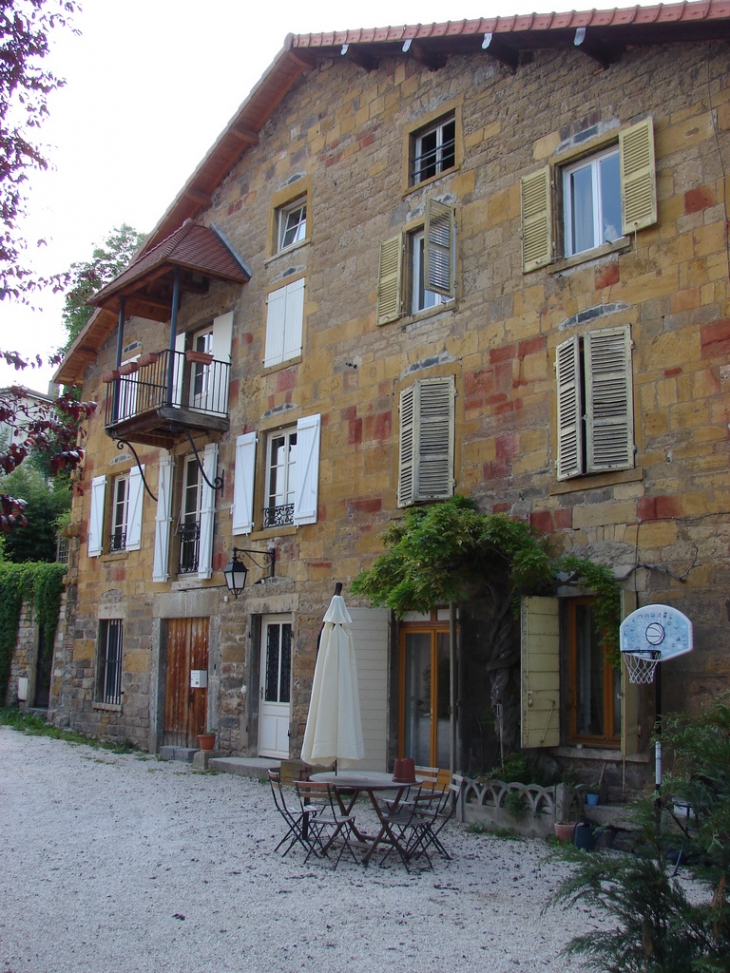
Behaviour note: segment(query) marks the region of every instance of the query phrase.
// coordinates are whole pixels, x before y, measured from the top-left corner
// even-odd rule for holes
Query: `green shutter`
[[[634,462],[633,418],[633,400],[631,366],[631,340],[629,327],[587,332],[584,338],[586,389],[586,472],[633,468]]]
[[[402,313],[402,283],[401,285],[403,243],[401,233],[399,235],[383,242],[380,247],[380,253],[378,279],[377,324],[382,325],[398,319]]]
[[[424,233],[424,273],[426,289],[450,298],[455,297],[455,274],[454,270],[455,258],[454,249],[455,227],[455,212],[454,208],[429,198],[426,203]]]
[[[560,741],[560,672],[559,603],[556,597],[533,597],[523,597],[521,608],[521,747],[526,748],[559,746]]]
[[[523,272],[527,272],[550,263],[553,257],[551,187],[550,167],[545,168],[521,179],[522,238]]]
[[[622,208],[623,216],[622,232],[627,235],[657,222],[656,170],[652,119],[649,118],[619,133]]]
[[[562,480],[581,474],[583,470],[583,427],[579,339],[576,335],[559,344],[556,349],[557,403],[557,479]]]

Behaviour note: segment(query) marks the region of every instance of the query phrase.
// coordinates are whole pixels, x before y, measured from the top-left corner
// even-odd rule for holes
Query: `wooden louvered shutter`
[[[417,444],[416,500],[445,499],[453,494],[454,384],[453,376],[439,379],[425,379],[418,383],[417,425]]]
[[[455,275],[454,268],[455,260],[454,247],[455,225],[455,212],[454,208],[429,198],[426,204],[424,234],[424,276],[426,289],[450,298],[455,297]]]
[[[583,473],[583,427],[579,339],[576,335],[559,344],[556,349],[557,405],[557,479],[562,480]]]
[[[414,474],[415,468],[414,445],[414,406],[416,395],[416,385],[401,391],[399,409],[400,417],[399,468],[398,493],[398,507],[404,507],[410,505],[414,498]]]
[[[399,235],[383,242],[380,247],[378,279],[377,324],[382,325],[398,319],[402,313],[402,298],[401,289],[403,242],[401,233]]]
[[[523,273],[533,270],[551,262],[553,255],[551,194],[551,176],[549,166],[521,179],[522,242],[523,262]]]
[[[655,156],[652,118],[649,118],[619,133],[622,208],[623,218],[622,232],[627,235],[657,222],[657,202]]]
[[[587,472],[632,468],[634,464],[632,379],[631,372],[631,340],[629,327],[588,332],[584,338],[586,389],[586,432]]]
[[[88,530],[88,557],[101,556],[103,549],[103,535],[105,508],[106,477],[102,475],[92,479],[91,490],[91,500]]]
[[[560,662],[559,603],[557,597],[523,597],[521,608],[521,746],[525,748],[558,746],[560,742]]]

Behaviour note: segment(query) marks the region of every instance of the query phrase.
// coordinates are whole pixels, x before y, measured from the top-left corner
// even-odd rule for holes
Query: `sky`
[[[52,51],[42,64],[66,80],[66,85],[49,97],[50,114],[37,136],[52,167],[46,172],[33,174],[27,185],[27,215],[21,227],[28,243],[27,262],[41,274],[53,274],[91,257],[94,246],[102,243],[113,228],[126,222],[143,233],[151,230],[282,46],[286,34],[461,20],[574,8],[553,0],[369,0],[364,4],[317,0],[277,0],[276,4],[236,0],[81,0],[82,10],[73,17],[78,34],[62,29],[51,33]],[[33,307],[7,301],[0,302],[0,349],[47,356],[64,343],[62,296],[43,293],[33,296]],[[3,363],[0,367],[0,387],[19,382],[44,392],[55,369],[49,367],[17,373]],[[634,6],[630,0],[592,0],[576,9]]]

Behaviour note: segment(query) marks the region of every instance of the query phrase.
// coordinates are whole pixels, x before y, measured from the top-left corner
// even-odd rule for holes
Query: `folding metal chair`
[[[275,805],[288,827],[287,831],[274,850],[278,851],[288,840],[289,844],[283,853],[284,858],[297,843],[301,845],[307,853],[307,860],[313,849],[310,837],[311,816],[314,811],[293,810],[288,807],[279,774],[275,771],[269,771],[268,774],[272,793]]]
[[[344,814],[339,806],[333,789],[326,782],[296,781],[294,784],[300,803],[302,817],[308,816],[308,839],[311,847],[306,860],[314,853],[318,857],[328,857],[332,848],[339,847],[339,852],[334,862],[334,868],[338,865],[346,848],[356,865],[359,862],[351,843],[354,836],[353,827],[355,816],[350,814]]]
[[[433,846],[440,855],[450,861],[451,857],[441,841],[439,835],[448,821],[453,817],[460,797],[463,784],[463,777],[454,775],[450,784],[439,793],[419,797],[417,804],[416,813],[422,820],[423,827],[419,829],[418,843],[410,850],[413,856],[423,853],[428,859],[428,849]]]

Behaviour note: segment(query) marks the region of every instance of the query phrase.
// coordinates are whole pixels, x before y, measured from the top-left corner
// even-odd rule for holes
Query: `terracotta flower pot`
[[[207,751],[213,751],[215,748],[216,736],[214,732],[209,734],[202,734],[198,735],[198,741],[200,750]]]
[[[137,360],[132,362],[129,362],[121,366],[119,370],[120,375],[124,376],[136,373],[139,367]]]
[[[138,366],[141,368],[147,367],[158,362],[159,358],[160,357],[158,353],[151,352],[143,354],[138,361]]]
[[[101,377],[103,382],[108,384],[120,378],[120,372],[117,370],[111,370],[103,373]]]
[[[557,822],[554,825],[555,834],[557,839],[562,843],[572,843],[575,824],[571,823]]]
[[[210,365],[214,359],[212,354],[191,350],[187,350],[185,353],[187,361],[189,362],[206,365]]]
[[[415,765],[414,758],[397,758],[394,763],[393,781],[401,783],[414,783],[416,778],[415,775]]]

